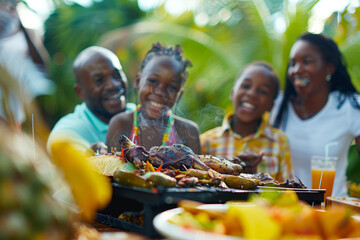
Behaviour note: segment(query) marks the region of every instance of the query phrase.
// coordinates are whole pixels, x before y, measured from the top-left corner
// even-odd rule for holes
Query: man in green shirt
[[[128,87],[127,80],[119,60],[115,54],[109,50],[105,48],[97,46],[92,46],[82,51],[77,57],[74,62],[73,67],[75,78],[75,91],[77,95],[83,102],[75,107],[74,112],[62,117],[56,124],[51,132],[48,141],[48,150],[52,140],[57,136],[62,135],[68,137],[70,135],[72,140],[78,142],[80,145],[92,148],[95,151],[105,152],[106,148],[105,143],[109,120],[116,114],[123,111],[135,109],[135,104],[130,103],[126,103],[126,99]]]

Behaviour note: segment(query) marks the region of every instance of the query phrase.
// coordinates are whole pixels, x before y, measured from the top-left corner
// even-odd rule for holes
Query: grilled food
[[[206,165],[212,169],[220,173],[225,174],[238,175],[243,172],[246,166],[245,164],[242,165],[238,163],[234,163],[230,161],[225,159],[221,159],[211,155],[198,155],[199,159]]]

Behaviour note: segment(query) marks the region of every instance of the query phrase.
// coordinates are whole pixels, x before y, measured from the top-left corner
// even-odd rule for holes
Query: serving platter
[[[195,240],[199,239],[214,240],[243,240],[243,238],[236,237],[217,234],[203,231],[184,227],[170,223],[169,221],[177,215],[181,214],[184,210],[181,208],[177,208],[168,210],[159,214],[154,218],[153,223],[155,228],[161,235],[170,239],[183,240]],[[216,208],[222,210],[226,211],[226,206],[222,204],[215,204]],[[215,207],[209,204],[210,205],[203,205],[199,208],[208,209],[212,209]]]
[[[178,215],[184,212],[184,209],[180,208],[175,208],[163,212],[154,217],[153,223],[156,230],[163,236],[170,239],[177,240],[195,240],[199,239],[214,240],[244,240],[244,238],[226,235],[222,235],[182,226],[171,223],[171,220]],[[226,211],[228,207],[226,204],[205,204],[200,206],[197,208],[208,210]],[[256,206],[248,203],[237,203],[236,206],[241,207]],[[360,223],[360,215],[352,215],[352,217],[356,222]],[[321,210],[317,209],[315,211],[324,212],[327,210]],[[342,240],[351,239],[349,238],[341,238]],[[352,239],[360,239],[358,238],[351,238]]]
[[[176,188],[156,188],[150,189],[125,186],[114,182],[112,183],[113,191],[112,199],[108,207],[98,212],[96,220],[101,223],[117,228],[133,232],[138,232],[150,237],[160,236],[154,228],[152,223],[155,216],[160,213],[167,210],[172,209],[177,207],[178,202],[184,199],[197,201],[203,203],[209,204],[222,203],[233,200],[246,201],[251,194],[257,194],[266,191],[283,191],[292,190],[296,192],[300,200],[304,201],[311,205],[320,205],[324,198],[325,190],[319,189],[297,189],[270,187],[260,187],[255,190],[251,190],[227,189],[212,187]],[[118,219],[119,215],[124,212],[136,215],[142,215],[143,221],[143,225],[134,224],[134,223]]]

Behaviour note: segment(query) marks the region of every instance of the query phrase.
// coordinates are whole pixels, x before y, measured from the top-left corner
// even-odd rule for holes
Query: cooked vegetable
[[[257,188],[257,186],[256,182],[250,179],[244,178],[239,176],[227,175],[223,175],[223,179],[226,185],[231,188],[249,190],[253,190]]]
[[[152,186],[146,179],[135,173],[130,172],[126,171],[119,169],[121,170],[117,170],[114,175],[114,181],[118,183],[123,185],[136,187],[147,188],[151,188]]]
[[[149,173],[145,173],[142,177],[146,179],[147,181],[153,185],[158,186],[170,187],[174,187],[176,186],[176,182],[175,178],[170,177],[167,175],[163,173],[159,172],[147,172]]]

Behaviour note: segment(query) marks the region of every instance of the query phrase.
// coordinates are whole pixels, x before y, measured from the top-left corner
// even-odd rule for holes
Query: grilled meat
[[[289,188],[298,188],[305,189],[307,188],[298,177],[298,182],[297,182],[293,180],[286,179],[285,181],[280,182],[271,177],[271,175],[267,173],[247,174],[242,173],[242,174],[239,175],[244,178],[260,181],[258,183],[259,186],[282,187]]]
[[[186,177],[182,177],[177,183],[178,186],[181,187],[194,187],[199,181],[199,179],[195,177],[194,177],[184,176]]]
[[[153,166],[158,167],[162,164],[162,168],[173,168],[177,169],[184,170],[191,168],[199,169],[204,170],[209,170],[210,168],[204,164],[194,152],[188,147],[184,145],[180,144],[176,144],[169,146],[155,146],[150,149],[149,154],[150,152],[149,159]]]
[[[242,170],[246,170],[247,166],[245,162],[239,158],[237,157],[235,157],[231,159],[226,159],[226,160],[231,162],[235,164],[238,164],[244,169]]]
[[[124,151],[125,158],[131,162],[132,162],[138,167],[143,167],[143,165],[146,161],[150,161],[153,166],[158,167],[162,164],[162,168],[169,168],[171,167],[176,169],[185,170],[189,168],[193,168],[197,169],[206,170],[211,169],[207,166],[206,166],[190,148],[184,145],[180,144],[176,144],[169,146],[155,146],[151,148],[149,153],[144,147],[135,144],[124,135],[120,135],[119,142]]]
[[[204,163],[189,147],[180,144],[176,144],[169,146],[155,146],[151,148],[149,152],[144,148],[133,143],[124,134],[119,138],[119,142],[124,151],[125,158],[129,161],[134,163],[137,167],[144,169],[145,162],[149,161],[151,165],[163,171],[166,169],[176,169],[187,172],[176,175],[175,177],[178,186],[194,186],[198,184],[202,185],[219,186],[227,185],[230,187],[241,189],[252,189],[256,188],[256,183],[253,181],[239,176],[227,175],[228,174],[234,174],[238,175],[244,169],[241,165],[229,161],[223,160],[210,156],[202,156]],[[119,173],[115,174],[115,179],[121,180],[119,176],[126,175],[132,176],[125,172],[118,171]],[[149,175],[153,175],[151,181],[157,181],[161,174],[149,173]],[[137,180],[146,186],[143,182],[147,180],[143,178]],[[169,182],[168,186],[174,186],[174,181]],[[204,162],[209,164],[211,166],[207,166]],[[163,183],[162,179],[159,183]]]
[[[244,171],[244,165],[246,166],[245,164],[241,165],[240,162],[236,163],[233,162],[225,159],[221,159],[213,156],[211,155],[198,155],[199,159],[206,165],[212,169],[220,173],[225,174],[238,175]],[[241,161],[240,159],[237,160]]]
[[[308,188],[299,180],[299,182],[297,182],[293,180],[286,179],[285,182],[281,182],[279,185],[280,187],[295,188],[300,188],[304,189]]]
[[[123,134],[122,134],[118,140],[120,145],[124,151],[124,155],[127,160],[134,163],[136,167],[141,168],[143,167],[144,162],[148,159],[149,155],[148,151],[143,147],[135,144]]]

